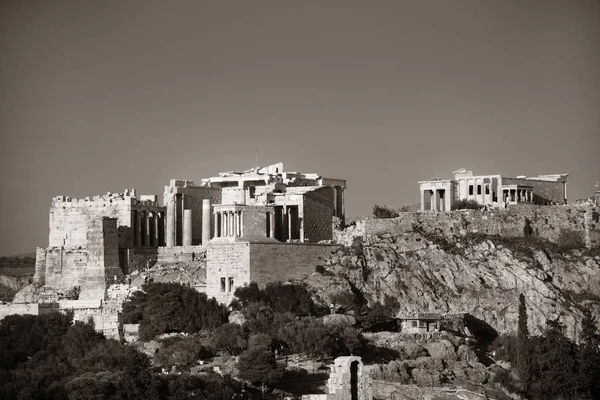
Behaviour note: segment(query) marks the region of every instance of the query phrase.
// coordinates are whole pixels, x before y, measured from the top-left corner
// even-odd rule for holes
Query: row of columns
[[[220,211],[214,213],[214,219],[215,227],[219,227],[219,229],[215,229],[215,237],[239,237],[243,236],[243,228],[242,211]]]
[[[533,202],[533,192],[529,190],[525,189],[503,189],[503,201],[516,202],[522,203],[525,202],[529,203]]]
[[[175,194],[166,200],[167,215],[166,222],[166,247],[172,247],[181,245],[184,246],[193,246],[193,211],[185,208],[184,194]],[[211,208],[210,199],[202,199],[202,206],[201,235],[201,244],[206,245],[209,241],[211,237],[211,218],[210,214]]]
[[[450,194],[447,190],[443,189],[433,189],[429,190],[421,190],[421,211],[425,211],[425,192],[428,192],[430,196],[430,211],[446,211],[450,210],[450,203],[449,198]],[[440,204],[440,200],[444,200],[442,204]]]
[[[137,210],[133,210],[133,232],[134,246],[148,246],[157,247],[164,244],[164,216],[162,212],[157,212]]]

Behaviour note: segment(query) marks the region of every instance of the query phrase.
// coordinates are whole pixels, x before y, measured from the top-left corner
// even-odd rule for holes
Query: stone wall
[[[227,305],[233,298],[233,293],[236,288],[254,281],[263,287],[268,282],[301,279],[315,272],[316,266],[324,264],[338,247],[337,245],[274,242],[270,243],[257,243],[245,241],[230,243],[211,243],[207,248],[207,295]],[[233,278],[233,287],[228,291],[230,278]],[[225,291],[222,291],[222,283],[221,279],[225,279]]]
[[[227,279],[232,278],[236,287],[250,282],[250,242],[236,242],[234,243],[209,243],[206,254],[207,260],[206,287],[206,293],[209,298],[214,297],[221,303],[228,304],[233,300],[233,293],[235,289],[231,289],[229,292],[221,290],[221,279],[225,279],[227,284]]]
[[[250,281],[254,281],[262,285],[275,281],[283,281],[297,279],[302,279],[310,274],[314,273],[317,265],[324,265],[334,251],[336,251],[339,247],[335,245],[300,243],[285,243],[251,243],[249,248],[250,252]]]
[[[454,235],[463,235],[467,233],[481,233],[511,237],[522,237],[526,218],[530,221],[534,235],[556,242],[563,235],[568,235],[574,232],[579,232],[590,247],[600,246],[600,223],[595,221],[593,217],[599,210],[589,205],[548,206],[526,205],[510,206],[508,209],[496,209],[489,211],[477,211],[473,210],[432,213],[402,213],[399,217],[391,219],[380,219],[368,218],[357,222],[355,226],[351,228],[353,236],[362,236],[365,240],[371,236],[386,233],[400,234],[410,232],[416,224],[428,232],[442,233],[449,236]],[[336,234],[337,241],[348,242],[349,238],[341,232]]]
[[[141,201],[132,196],[116,195],[109,196],[96,196],[92,198],[79,199],[62,196],[55,197],[52,202],[49,217],[49,225],[50,229],[49,242],[49,247],[87,247],[86,236],[88,222],[105,217],[117,218],[119,231],[119,243],[121,247],[134,247],[132,211],[165,212],[164,207],[160,207],[157,202],[149,200]]]
[[[46,255],[47,253],[46,248],[38,247],[36,249],[36,258],[34,274],[34,283],[39,284],[44,284],[45,280],[46,266]]]
[[[157,260],[158,263],[167,264],[182,262],[196,262],[206,257],[206,246],[188,246],[164,247],[158,247]]]
[[[312,243],[316,243],[322,240],[332,240],[332,224],[333,210],[329,204],[326,204],[328,199],[320,197],[320,195],[308,192],[304,195],[303,204],[303,212],[302,212],[304,231],[304,240]]]
[[[122,273],[129,274],[135,271],[143,271],[150,268],[155,265],[158,260],[158,254],[160,250],[165,247],[154,248],[152,247],[136,247],[138,248],[127,249],[128,257],[127,268]]]
[[[73,312],[73,321],[79,321],[87,323],[90,319],[93,321],[95,329],[99,332],[103,333],[107,338],[119,339],[119,316],[121,309],[122,301],[118,300],[110,301],[103,301],[99,299],[93,299],[91,300],[65,300],[59,301],[59,308],[61,312],[65,312],[69,311]]]
[[[78,285],[81,289],[79,299],[103,299],[107,284],[113,282],[116,276],[118,281],[123,279],[123,273],[119,265],[119,256],[117,218],[103,218],[88,221],[85,238],[86,248],[49,247],[45,253],[45,286],[60,292],[65,293]],[[42,265],[42,261],[36,260],[36,264]],[[38,256],[43,257],[44,252],[39,252]]]

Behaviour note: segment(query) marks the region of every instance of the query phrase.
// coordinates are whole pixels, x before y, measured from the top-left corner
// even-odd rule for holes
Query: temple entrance
[[[351,392],[351,400],[358,400],[358,361],[355,361],[351,363],[350,367],[350,371],[351,377],[350,376]]]

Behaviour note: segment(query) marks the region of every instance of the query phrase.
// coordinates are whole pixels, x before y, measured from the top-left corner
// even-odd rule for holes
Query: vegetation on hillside
[[[495,380],[506,387],[533,399],[575,398],[580,396],[593,399],[600,398],[600,337],[596,321],[589,312],[585,313],[578,344],[564,336],[564,326],[557,320],[548,320],[543,335],[530,336],[526,327],[527,321],[526,305],[521,294],[519,310],[519,327],[517,335],[500,335],[491,346],[490,350],[495,352],[497,359],[508,361],[514,368],[515,375],[505,372],[496,374]]]
[[[456,201],[452,204],[452,210],[472,209],[477,210],[481,209],[482,207],[478,202],[474,200],[461,199]]]
[[[396,210],[384,205],[377,205],[377,204],[373,206],[372,212],[374,217],[377,218],[395,218],[399,216],[399,212]]]
[[[13,399],[95,399],[111,398],[132,399],[183,399],[187,398],[208,399],[230,398],[235,393],[240,391],[239,384],[211,373],[200,377],[187,374],[175,376],[160,375],[152,371],[148,357],[131,347],[105,337],[95,331],[92,325],[79,322],[72,324],[72,316],[55,313],[42,316],[24,315],[11,315],[0,321],[0,398],[8,400]]]
[[[177,332],[188,333],[196,333],[203,329],[214,329],[226,322],[228,317],[228,312],[226,307],[217,303],[215,299],[208,299],[205,293],[200,293],[192,288],[174,283],[150,283],[143,285],[143,291],[134,292],[131,298],[123,304],[123,317],[124,323],[140,323],[140,339],[149,340],[160,334]]]

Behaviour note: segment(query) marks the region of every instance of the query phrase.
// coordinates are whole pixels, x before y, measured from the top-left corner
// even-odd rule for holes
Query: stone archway
[[[351,400],[358,400],[358,374],[359,362],[357,361],[353,361],[350,365],[350,382],[351,396]]]

